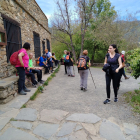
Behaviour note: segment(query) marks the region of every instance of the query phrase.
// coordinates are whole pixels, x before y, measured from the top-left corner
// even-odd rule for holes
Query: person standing
[[[42,67],[34,67],[33,64],[32,57],[33,59],[33,54],[31,52],[29,55],[29,68],[31,69],[32,73],[37,73],[38,83],[39,81],[42,85],[44,82],[42,79]]]
[[[70,52],[67,52],[67,55],[65,56],[65,60],[67,71],[67,75],[72,77],[76,77],[73,75],[73,60],[70,55]]]
[[[65,61],[65,57],[67,53],[67,50],[64,50],[64,53],[62,59],[64,62],[65,74],[67,74],[66,64]]]
[[[28,67],[29,61],[29,57],[27,53],[27,51],[31,50],[30,49],[30,45],[27,41],[23,46],[23,47],[19,52],[18,56],[18,60],[16,66],[15,66],[19,74],[18,87],[18,93],[22,95],[26,95],[27,93],[25,92],[30,92],[30,90],[26,88],[25,83],[25,69],[29,68]]]
[[[87,90],[87,86],[88,72],[89,67],[91,66],[90,61],[88,55],[87,57],[88,52],[89,51],[85,50],[83,51],[83,55],[81,55],[77,63],[78,70],[80,75],[80,86],[81,90],[86,91]]]
[[[110,88],[111,78],[113,82],[114,96],[115,94],[114,102],[117,102],[118,100],[117,96],[118,88],[117,90],[118,86],[118,83],[120,75],[119,71],[122,67],[122,63],[120,54],[118,52],[117,46],[114,44],[113,44],[109,46],[109,52],[106,56],[105,58],[104,65],[109,64],[110,66],[109,73],[106,73],[105,77],[106,79],[106,86],[107,98],[103,103],[105,104],[110,103]]]
[[[124,73],[122,73],[125,79],[126,80],[130,78],[126,76],[125,71],[123,66],[122,71]],[[125,51],[122,51],[121,54],[121,56],[125,64],[125,59],[124,54],[125,56]]]

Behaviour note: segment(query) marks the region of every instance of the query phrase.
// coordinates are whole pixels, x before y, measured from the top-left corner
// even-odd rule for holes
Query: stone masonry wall
[[[45,41],[45,48],[47,48],[46,38],[47,39],[50,41],[50,49],[51,47],[51,35],[48,29],[48,20],[47,18],[41,10],[40,8],[35,1],[36,0],[0,0],[0,27],[4,28],[3,18],[1,17],[1,13],[6,15],[7,16],[20,23],[21,31],[22,46],[25,42],[29,42],[31,44],[31,48],[30,52],[33,52],[34,55],[34,46],[33,31],[39,34],[40,36],[40,40],[41,56],[42,54],[42,41]],[[10,76],[14,74],[15,68],[8,63],[7,62],[6,50],[6,46],[0,46],[0,79],[2,79]],[[34,62],[35,65],[35,58],[33,58]]]

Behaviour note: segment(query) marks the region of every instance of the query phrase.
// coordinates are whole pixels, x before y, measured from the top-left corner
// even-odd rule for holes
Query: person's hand
[[[27,71],[30,71],[30,68],[27,68]]]
[[[119,71],[119,69],[115,69],[117,70],[114,72],[118,73]]]
[[[24,67],[24,63],[22,61],[21,66]]]

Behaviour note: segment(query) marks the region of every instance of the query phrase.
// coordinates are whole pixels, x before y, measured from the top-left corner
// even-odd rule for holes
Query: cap
[[[120,52],[123,54],[125,54],[125,51]]]

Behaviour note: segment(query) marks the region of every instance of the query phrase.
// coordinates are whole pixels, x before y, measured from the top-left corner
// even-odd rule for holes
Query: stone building
[[[48,20],[46,16],[42,11],[38,5],[35,0],[0,0],[0,93],[2,92],[1,87],[2,87],[1,83],[6,79],[4,78],[10,77],[14,75],[15,69],[12,65],[11,67],[9,60],[12,53],[20,49],[25,42],[29,42],[31,44],[31,48],[30,52],[34,53],[35,58],[33,59],[35,64],[35,59],[36,59],[43,54],[45,49],[48,48],[51,52],[51,34],[49,31],[48,24]],[[6,33],[6,38],[4,35],[4,29]],[[1,40],[4,38],[4,41]],[[5,41],[5,44],[2,43]]]

